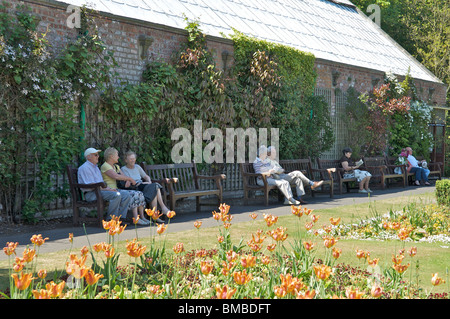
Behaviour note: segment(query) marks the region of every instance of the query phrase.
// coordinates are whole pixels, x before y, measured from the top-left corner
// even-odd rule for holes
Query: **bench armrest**
[[[107,185],[103,182],[98,182],[100,183],[83,184],[77,183],[72,185],[77,188],[87,188],[85,189],[92,188],[101,188],[101,187],[105,188],[106,186]]]

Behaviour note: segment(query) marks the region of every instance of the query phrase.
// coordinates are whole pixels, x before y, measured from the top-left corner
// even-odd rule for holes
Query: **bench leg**
[[[196,199],[196,212],[199,213],[200,211],[200,197],[197,196]]]

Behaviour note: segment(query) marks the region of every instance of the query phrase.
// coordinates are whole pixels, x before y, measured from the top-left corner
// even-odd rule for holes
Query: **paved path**
[[[364,203],[372,201],[426,193],[435,191],[435,186],[423,187],[417,187],[412,186],[405,188],[395,188],[384,190],[375,190],[369,198],[366,194],[360,194],[353,191],[349,194],[337,195],[332,198],[325,194],[316,195],[316,198],[308,197],[304,198],[310,203],[306,207],[313,209],[323,209],[346,205]],[[87,237],[84,230],[81,226],[76,227],[75,226],[63,228],[43,231],[41,236],[50,238],[39,249],[40,254],[68,249],[71,245],[68,239],[69,233],[74,233],[74,239],[73,249],[89,246],[88,239],[92,245],[106,240],[105,232],[102,228],[91,226],[86,227]],[[231,206],[230,212],[233,216],[233,223],[250,221],[249,214],[255,211],[260,217],[262,213],[272,214],[278,216],[287,215],[291,214],[290,206],[282,205],[272,201],[268,207],[261,205],[262,199],[250,201],[250,205],[246,206],[242,205],[242,200],[238,199],[229,199],[224,201]],[[217,224],[213,218],[211,212],[219,209],[212,207],[206,207],[199,213],[192,212],[186,213],[180,213],[171,221],[167,232],[178,232],[186,230],[194,229],[193,224],[194,220],[199,220],[203,221],[202,228],[216,226]],[[9,236],[4,236],[0,237],[0,248],[4,248],[7,242],[19,242],[17,252],[22,252],[25,246],[30,245],[30,239],[33,233],[25,233]],[[135,226],[130,224],[120,236],[120,240],[132,239],[136,237]],[[149,236],[149,226],[144,227],[140,226],[137,230],[140,238]],[[0,260],[7,260],[7,256],[2,252],[0,252]]]

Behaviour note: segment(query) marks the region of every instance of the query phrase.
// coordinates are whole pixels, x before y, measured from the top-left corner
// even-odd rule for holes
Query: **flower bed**
[[[65,266],[65,272],[51,280],[46,279],[46,270],[38,268],[39,247],[48,239],[36,234],[31,239],[34,248],[26,248],[21,257],[15,257],[18,243],[7,243],[4,251],[10,258],[10,290],[1,294],[5,298],[34,298],[38,299],[59,298],[77,299],[130,298],[203,298],[207,299],[252,298],[296,298],[300,299],[323,298],[346,298],[350,299],[373,298],[447,298],[447,294],[433,294],[422,289],[405,278],[405,271],[416,262],[417,247],[393,252],[390,266],[382,268],[378,258],[371,257],[369,251],[355,250],[355,259],[359,259],[359,265],[362,261],[365,269],[337,262],[343,253],[339,246],[340,236],[350,236],[351,232],[367,227],[367,222],[360,227],[340,225],[340,218],[331,218],[329,223],[313,231],[320,217],[307,208],[291,206],[292,214],[297,217],[297,231],[304,227],[308,231],[303,239],[299,230],[288,242],[289,233],[287,228],[278,225],[278,217],[268,214],[262,214],[265,222],[264,228],[250,234],[238,243],[231,242],[230,229],[233,217],[229,212],[230,206],[223,204],[212,214],[218,225],[217,248],[185,251],[183,243],[179,242],[169,249],[166,245],[166,230],[171,224],[151,226],[149,244],[144,246],[138,238],[126,242],[125,249],[132,262],[125,266],[118,266],[120,243],[117,237],[126,227],[119,219],[113,219],[103,224],[108,240],[81,249],[80,254],[70,253]],[[396,231],[398,239],[404,242],[414,234],[410,213],[390,213],[391,219],[385,221],[390,227],[383,227],[384,217],[369,222],[386,231]],[[430,279],[434,287],[446,282],[435,272]],[[315,257],[318,247],[323,247],[327,253],[320,259]],[[439,210],[434,220],[446,224],[448,215],[442,220],[439,214],[448,214]],[[150,216],[157,219],[160,215],[153,210],[146,210]],[[193,223],[198,234],[202,231],[201,222]],[[430,235],[441,226],[433,227],[433,231],[426,228]],[[92,265],[87,265],[88,254],[92,260]],[[256,214],[250,214],[251,219],[259,218]],[[427,213],[436,208],[427,207]],[[395,224],[399,218],[399,229]]]

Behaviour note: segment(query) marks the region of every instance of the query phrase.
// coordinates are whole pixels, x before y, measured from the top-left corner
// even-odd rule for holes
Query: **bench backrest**
[[[178,178],[178,182],[173,184],[175,192],[179,192],[188,191],[199,189],[199,185],[196,178],[197,172],[196,167],[194,163],[165,164],[150,165],[143,163],[143,167],[146,172],[152,180],[157,180],[167,178]]]
[[[82,198],[81,189],[73,185],[78,184],[78,177],[77,172],[78,174],[78,168],[74,168],[70,166],[67,166],[66,169],[68,177],[69,184],[71,195],[72,193],[72,200],[77,201],[84,199]]]
[[[294,171],[302,171],[300,172],[306,173],[307,176],[312,177],[312,164],[310,159],[309,158],[307,159],[286,160],[280,160],[280,166],[284,168],[286,173],[288,173]]]
[[[378,156],[374,157],[363,157],[364,164],[363,165],[367,167],[378,167],[387,165],[386,158],[387,157],[381,156]],[[379,170],[369,169],[368,170],[373,174],[379,175],[380,173],[380,171]],[[384,169],[382,170],[386,173],[387,171]]]
[[[342,168],[342,166],[340,162],[340,160],[324,159],[319,159],[318,157],[317,161],[318,167],[319,169],[338,168]],[[340,177],[342,177],[342,173],[338,170],[334,171],[336,172],[332,172],[333,180],[339,180]],[[321,171],[320,174],[322,179],[327,180],[329,180],[328,173]]]
[[[243,182],[244,186],[254,186],[258,185],[256,181],[256,177],[250,176],[244,177],[244,173],[256,174],[255,173],[253,163],[240,163],[239,166],[240,166],[241,174],[243,177]]]

